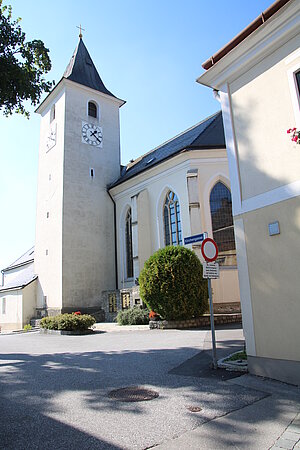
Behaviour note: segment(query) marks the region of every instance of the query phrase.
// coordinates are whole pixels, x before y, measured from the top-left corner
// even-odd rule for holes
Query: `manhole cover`
[[[146,401],[151,400],[158,397],[159,393],[155,391],[138,386],[131,386],[114,390],[109,393],[109,397],[115,400],[125,402],[133,402]]]
[[[191,412],[201,412],[202,410],[202,408],[201,407],[193,406],[187,406],[187,409]]]

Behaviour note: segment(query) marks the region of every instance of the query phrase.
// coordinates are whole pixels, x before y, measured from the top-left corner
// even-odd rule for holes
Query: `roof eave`
[[[84,85],[68,79],[64,77],[62,77],[55,87],[53,89],[48,95],[42,102],[35,111],[37,113],[42,114],[49,104],[53,99],[63,88],[64,87],[69,85],[69,86],[74,84],[81,87],[82,88],[96,93],[99,95],[103,96],[105,98],[112,100],[117,103],[121,108],[126,102],[126,101],[114,96],[109,95],[102,92],[89,87],[89,86]]]
[[[34,258],[32,259],[31,259],[22,263],[15,265],[8,266],[8,267],[1,270],[2,273],[9,271],[13,269],[21,267],[29,264],[30,263],[34,262]]]
[[[211,67],[221,59],[234,48],[238,45],[258,28],[262,25],[269,19],[286,4],[292,0],[276,0],[273,4],[264,11],[253,21],[237,35],[230,41],[213,55],[202,64],[202,67],[206,70],[210,69]]]
[[[0,292],[5,292],[17,290],[20,290],[26,287],[36,280],[38,277],[38,275],[35,275],[33,279],[32,279],[28,282],[24,284],[11,287],[7,288],[1,288],[1,285],[0,288]]]

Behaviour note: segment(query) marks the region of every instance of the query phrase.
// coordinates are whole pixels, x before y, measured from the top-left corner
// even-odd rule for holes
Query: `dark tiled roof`
[[[108,95],[115,97],[105,86],[101,79],[93,62],[81,38],[75,50],[69,63],[64,73],[63,77],[101,92]]]
[[[127,165],[126,169],[122,168],[121,175],[118,180],[111,185],[110,188],[120,184],[136,175],[185,150],[207,149],[214,148],[225,148],[225,139],[223,126],[222,113],[218,112],[211,116],[158,147],[156,148]]]
[[[15,261],[3,270],[4,271],[6,271],[14,268],[15,267],[29,263],[29,262],[34,260],[34,247],[32,247],[25,253]]]

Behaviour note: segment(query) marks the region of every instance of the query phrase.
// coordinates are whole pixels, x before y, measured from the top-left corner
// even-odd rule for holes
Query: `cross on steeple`
[[[82,28],[80,23],[80,26],[75,26],[78,28],[79,28],[80,31],[79,36],[80,40],[83,36],[82,35],[82,31],[84,31],[86,30]]]

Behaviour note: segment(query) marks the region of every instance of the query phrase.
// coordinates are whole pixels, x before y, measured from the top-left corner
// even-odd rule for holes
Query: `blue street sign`
[[[208,234],[209,233],[205,232],[200,234],[191,236],[184,238],[184,245],[189,244],[197,242],[200,242],[207,238]]]

